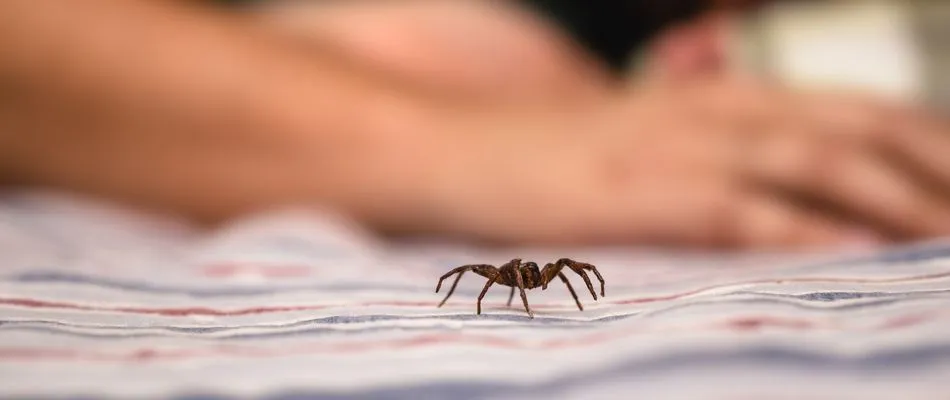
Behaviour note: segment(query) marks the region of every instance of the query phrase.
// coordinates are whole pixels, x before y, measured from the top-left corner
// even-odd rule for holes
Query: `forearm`
[[[392,215],[372,199],[387,192],[394,174],[404,178],[418,175],[409,161],[423,162],[410,144],[427,142],[409,136],[430,135],[428,109],[419,98],[374,76],[360,73],[310,48],[303,50],[258,31],[236,19],[176,3],[115,1],[54,2],[14,0],[0,3],[0,49],[0,84],[4,88],[0,103],[0,175],[25,184],[56,185],[210,219],[215,219],[277,203],[317,201],[354,208],[359,214]],[[394,198],[386,204],[397,208],[404,199]],[[408,194],[415,181],[403,179],[399,184],[409,186]]]

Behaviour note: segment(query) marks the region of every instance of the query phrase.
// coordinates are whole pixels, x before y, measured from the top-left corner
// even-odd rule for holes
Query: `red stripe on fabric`
[[[10,305],[29,308],[42,308],[65,309],[85,311],[115,312],[154,315],[171,316],[190,316],[194,315],[213,316],[237,316],[281,312],[318,310],[327,308],[327,306],[317,305],[295,306],[280,306],[258,307],[229,310],[223,310],[204,307],[162,308],[130,307],[109,307],[85,305],[63,302],[57,302],[20,298],[0,298],[0,304]]]

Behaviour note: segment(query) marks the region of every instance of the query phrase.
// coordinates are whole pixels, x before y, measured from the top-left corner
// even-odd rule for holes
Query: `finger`
[[[804,247],[853,245],[857,242],[874,242],[851,232],[847,225],[807,213],[804,209],[758,193],[750,193],[732,182],[726,173],[718,172],[686,178],[667,176],[665,180],[649,186],[641,186],[636,196],[626,201],[626,207],[619,210],[633,210],[628,216],[616,211],[614,218],[598,218],[599,225],[589,229],[608,229],[612,238],[626,238],[643,243],[666,245],[685,245],[711,248]]]
[[[776,85],[765,85],[757,81],[732,78],[716,80],[686,88],[679,92],[674,91],[668,98],[672,102],[678,102],[683,114],[691,114],[700,119],[730,127],[737,133],[756,136],[773,129],[790,127],[809,132],[863,138],[873,137],[881,128],[882,117],[880,110],[885,106],[871,99],[850,94],[827,91],[796,91]]]
[[[836,248],[840,247],[853,248],[861,248],[876,247],[884,243],[884,239],[875,232],[850,226],[843,222],[801,207],[780,197],[759,194],[747,197],[740,205],[732,209],[730,222],[721,225],[717,234],[720,235],[719,241],[732,247],[773,250],[797,249]]]
[[[746,167],[746,173],[758,181],[770,186],[799,193],[809,197],[834,204],[846,211],[887,228],[899,235],[915,237],[945,234],[950,230],[950,206],[940,203],[907,176],[902,174],[868,149],[862,146],[828,137],[823,140],[801,134],[773,135],[761,141]]]

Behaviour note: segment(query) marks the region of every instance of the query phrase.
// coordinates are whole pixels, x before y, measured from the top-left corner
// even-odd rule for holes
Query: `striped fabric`
[[[282,399],[325,398],[450,399],[767,398],[946,398],[950,392],[950,243],[937,242],[873,253],[786,255],[752,254],[737,255],[667,254],[631,249],[534,249],[490,250],[439,243],[383,243],[328,216],[290,211],[250,218],[212,232],[202,232],[162,219],[152,219],[76,199],[32,194],[8,194],[0,200],[0,388],[1,398],[65,398]],[[500,264],[515,256],[542,263],[566,256],[595,264],[607,280],[606,297],[594,302],[577,275],[567,272],[586,309],[579,312],[562,283],[527,292],[537,317],[530,320],[517,302],[507,308],[508,288],[496,286],[486,297],[483,316],[475,316],[475,300],[485,280],[468,273],[444,308],[436,308],[444,293],[433,293],[438,277],[456,265],[471,263]]]

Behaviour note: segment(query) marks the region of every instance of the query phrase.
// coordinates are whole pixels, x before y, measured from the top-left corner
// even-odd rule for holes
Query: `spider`
[[[507,305],[511,306],[516,287],[520,292],[520,296],[529,317],[534,318],[534,314],[528,303],[525,290],[540,287],[545,291],[549,283],[557,276],[564,283],[573,297],[579,310],[583,311],[583,307],[574,289],[562,270],[566,266],[581,276],[596,302],[597,295],[586,271],[590,270],[600,282],[601,290],[601,297],[605,296],[604,289],[605,281],[595,266],[565,258],[560,259],[553,263],[548,263],[541,271],[535,262],[524,262],[516,258],[497,268],[491,265],[483,264],[464,265],[453,269],[440,278],[436,290],[436,294],[440,291],[443,281],[454,274],[458,274],[447,294],[438,307],[442,307],[453,293],[463,274],[469,270],[488,279],[478,298],[477,305],[477,314],[481,315],[481,302],[490,287],[495,283],[511,287],[510,293]]]

